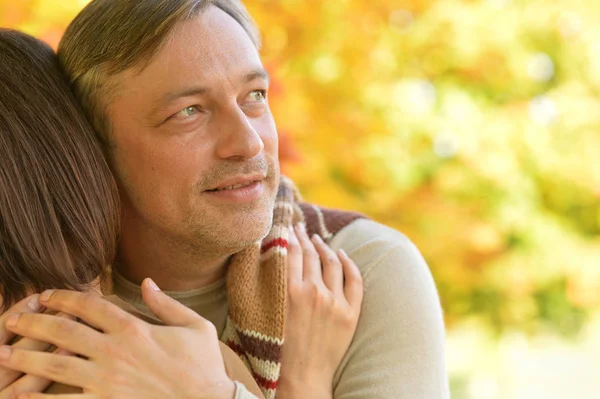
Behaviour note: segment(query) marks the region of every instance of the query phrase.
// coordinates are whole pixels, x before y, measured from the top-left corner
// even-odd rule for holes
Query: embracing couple
[[[291,181],[279,175],[277,130],[268,106],[269,78],[259,58],[260,37],[249,14],[238,0],[93,0],[68,27],[56,55],[46,45],[20,32],[0,29],[0,340],[0,398],[189,398],[323,398],[350,399],[449,398],[444,353],[444,327],[438,296],[428,268],[415,246],[402,234],[357,214],[326,209],[304,202]]]

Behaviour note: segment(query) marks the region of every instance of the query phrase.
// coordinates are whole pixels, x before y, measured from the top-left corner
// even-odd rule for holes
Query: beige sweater
[[[334,378],[334,399],[445,399],[450,397],[445,363],[444,326],[438,295],[429,269],[416,247],[401,233],[373,221],[360,219],[343,228],[329,243],[333,249],[343,248],[357,264],[364,278],[365,292],[361,315],[354,339]],[[221,281],[201,289],[185,292],[166,292],[170,295],[212,322],[221,335],[224,329],[228,308],[225,281]],[[141,298],[140,288],[115,273],[114,293],[143,312],[148,312]],[[240,387],[236,398],[254,398]]]

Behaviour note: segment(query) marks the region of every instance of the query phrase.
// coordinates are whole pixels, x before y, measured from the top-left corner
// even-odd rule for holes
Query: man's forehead
[[[177,47],[189,56],[201,56],[205,55],[234,57],[247,56],[258,56],[258,51],[247,33],[237,21],[218,8],[211,6],[208,10],[192,18],[178,23],[171,33],[168,45]],[[163,50],[169,51],[167,45]]]
[[[209,90],[223,84],[228,85],[247,82],[247,75],[264,69],[257,49],[247,33],[237,21],[216,7],[211,7],[202,13],[187,20],[179,22],[166,39],[161,48],[148,64],[139,69],[128,70],[121,74],[124,92],[128,93],[127,98],[132,96],[141,100],[154,94],[163,97],[165,93],[201,87]]]
[[[258,51],[243,28],[230,16],[215,8],[215,13],[225,14],[212,17],[202,14],[189,20],[183,21],[178,24],[155,58],[149,65],[150,69],[195,69],[199,71],[210,72],[213,67],[228,68],[230,73],[234,73],[237,68],[240,75],[244,74],[247,69],[254,69],[262,65]],[[210,10],[204,13],[209,14]]]
[[[133,69],[125,72],[122,76],[127,81],[144,82],[144,84],[155,84],[165,80],[197,79],[201,78],[210,80],[227,77],[229,79],[241,79],[250,72],[263,68],[261,60],[257,50],[250,40],[215,35],[210,38],[200,38],[192,36],[194,32],[188,30],[183,38],[174,37],[165,42],[163,47],[150,63],[146,65],[140,70]]]

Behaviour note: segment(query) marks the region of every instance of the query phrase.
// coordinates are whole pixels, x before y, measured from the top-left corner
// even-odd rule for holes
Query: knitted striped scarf
[[[275,204],[272,227],[269,233],[263,241],[234,255],[231,261],[227,277],[227,292],[230,308],[225,327],[221,340],[237,353],[248,368],[267,399],[274,399],[281,368],[281,355],[284,342],[287,291],[286,258],[290,227],[297,222],[305,222],[309,235],[318,234],[326,241],[330,240],[337,231],[362,215],[320,208],[303,202],[293,184],[288,178],[282,177]]]

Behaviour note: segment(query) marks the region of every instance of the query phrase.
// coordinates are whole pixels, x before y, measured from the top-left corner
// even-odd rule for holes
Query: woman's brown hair
[[[0,286],[1,310],[7,308],[28,294],[51,288],[59,288],[81,290],[96,277],[104,278],[104,272],[115,256],[119,226],[119,201],[115,183],[103,156],[101,148],[96,136],[65,81],[55,54],[49,46],[31,36],[12,30],[0,29]]]

